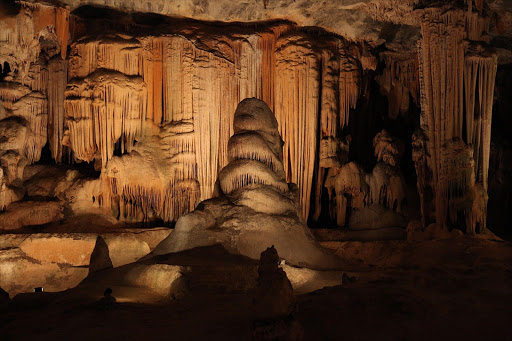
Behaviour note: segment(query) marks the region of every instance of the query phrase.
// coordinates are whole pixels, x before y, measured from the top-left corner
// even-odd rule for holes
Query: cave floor
[[[489,237],[474,237],[460,236],[456,238],[410,243],[403,241],[369,242],[342,242],[329,245],[344,260],[346,273],[351,279],[340,285],[297,295],[297,307],[294,317],[302,326],[306,340],[512,340],[512,243]],[[161,299],[149,290],[133,288],[123,291],[113,286],[113,295],[118,297],[118,301],[112,310],[98,311],[95,302],[101,295],[106,283],[101,272],[85,280],[76,288],[59,293],[22,294],[15,297],[0,315],[0,340],[167,340],[171,339],[192,340],[250,340],[253,320],[251,290],[226,290],[221,282],[237,280],[231,276],[215,275],[219,270],[243,275],[245,265],[248,269],[245,275],[254,270],[255,262],[238,256],[230,256],[218,251],[206,249],[200,252],[180,255],[180,262],[192,264],[204,259],[203,266],[193,267],[192,285],[185,296],[177,299]]]

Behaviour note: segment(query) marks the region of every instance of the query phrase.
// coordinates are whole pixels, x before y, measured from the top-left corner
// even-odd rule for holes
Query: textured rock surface
[[[170,229],[157,228],[152,229],[129,231],[123,231],[115,233],[104,233],[100,236],[95,233],[54,233],[20,234],[0,234],[0,285],[11,295],[22,292],[32,292],[35,287],[43,286],[45,291],[61,291],[75,286],[90,273],[110,267],[117,267],[133,262],[150,253],[153,248],[170,233]]]
[[[22,201],[11,204],[5,212],[0,213],[0,230],[13,230],[18,229],[24,226],[40,225],[59,220],[63,217],[62,212],[62,208],[59,202]]]
[[[290,20],[304,26],[318,26],[351,39],[363,39],[378,42],[380,31],[383,25],[378,20],[407,24],[417,24],[416,18],[410,14],[416,1],[412,0],[393,1],[387,0],[347,0],[331,2],[300,0],[287,0],[261,1],[254,0],[242,2],[212,0],[198,1],[188,0],[162,1],[150,1],[125,0],[121,1],[101,0],[66,0],[62,2],[69,4],[72,10],[76,8],[87,4],[91,5],[106,6],[129,12],[147,12],[161,14],[176,17],[187,17],[209,21],[238,22],[256,22],[279,19]]]

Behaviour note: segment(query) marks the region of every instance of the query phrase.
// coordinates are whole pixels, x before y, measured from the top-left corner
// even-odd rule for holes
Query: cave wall
[[[318,28],[306,28],[287,21],[222,24],[85,7],[71,11],[75,4],[55,6],[21,1],[15,13],[5,14],[0,23],[0,61],[8,64],[9,70],[0,82],[0,132],[11,137],[10,144],[0,144],[3,186],[0,197],[2,208],[23,196],[17,180],[22,180],[24,165],[37,162],[46,143],[56,163],[92,162],[101,173],[101,190],[93,196],[119,220],[144,221],[155,219],[173,221],[218,191],[217,174],[228,162],[227,143],[232,134],[233,113],[240,100],[253,96],[266,102],[275,114],[284,143],[283,166],[288,182],[296,183],[304,219],[314,223],[326,216],[338,226],[348,226],[351,212],[374,204],[405,216],[406,194],[404,150],[414,161],[423,224],[435,222],[472,231],[485,228],[490,150],[490,133],[497,55],[489,46],[492,11],[479,2],[412,9],[409,3],[410,21],[398,20],[395,12],[385,17],[387,5],[372,3],[363,11],[372,18],[393,23],[391,37],[383,30],[379,38],[359,34],[357,39],[345,31],[347,39]],[[417,119],[421,129],[397,133],[407,137],[403,142],[393,136],[394,126],[411,128]],[[386,108],[374,108],[382,100]],[[419,39],[417,48],[409,43]],[[375,44],[379,39],[387,42],[382,45]]]

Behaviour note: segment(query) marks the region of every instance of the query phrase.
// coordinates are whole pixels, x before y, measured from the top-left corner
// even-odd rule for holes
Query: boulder
[[[110,258],[114,267],[118,267],[127,264],[132,263],[150,253],[151,251],[147,243],[134,234],[130,233],[124,233],[120,234],[104,234],[102,235],[108,247]]]
[[[41,233],[29,235],[20,245],[20,249],[28,256],[36,260],[44,262],[66,264],[74,266],[89,266],[90,258],[96,244],[96,235],[83,233],[83,234],[76,233],[68,234],[48,234]]]
[[[89,270],[85,267],[75,267],[67,265],[52,263],[44,261],[38,261],[28,256],[18,248],[12,249],[0,250],[0,286],[12,296],[21,293],[33,292],[34,288],[39,287],[43,287],[45,291],[61,291],[77,286],[87,275]]]

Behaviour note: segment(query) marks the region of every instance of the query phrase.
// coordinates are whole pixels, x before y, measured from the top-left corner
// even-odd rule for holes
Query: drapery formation
[[[5,132],[22,129],[29,142],[0,149],[4,158],[1,184],[10,185],[25,165],[38,161],[46,143],[55,161],[93,161],[102,174],[104,197],[101,205],[115,209],[119,217],[140,220],[156,218],[174,220],[215,193],[217,174],[229,161],[228,140],[233,134],[233,111],[243,98],[254,97],[264,100],[275,114],[284,143],[282,169],[287,182],[296,182],[304,220],[311,214],[315,220],[321,213],[322,190],[326,188],[337,209],[330,216],[343,223],[347,208],[378,203],[397,211],[403,198],[397,170],[398,158],[388,153],[395,143],[383,144],[383,135],[376,136],[375,155],[380,163],[368,174],[361,171],[360,165],[348,163],[351,138],[350,116],[362,93],[370,95],[370,73],[379,69],[366,44],[299,28],[291,23],[269,23],[252,27],[237,25],[216,26],[191,22],[181,28],[167,21],[153,29],[138,23],[78,18],[70,14],[68,8],[21,2],[20,13],[4,17],[0,23],[0,62],[11,69],[0,82],[0,122],[13,116],[17,119],[1,124]],[[424,220],[456,225],[465,224],[469,232],[485,226],[492,104],[497,60],[487,43],[489,24],[482,1],[467,1],[465,9],[445,6],[420,9],[421,35],[417,52],[381,52],[382,75],[377,78],[381,93],[388,97],[388,119],[394,119],[409,111],[410,100],[421,106],[421,129],[413,136],[413,152]],[[136,156],[157,182],[137,180],[125,159]],[[365,185],[350,185],[347,179],[364,179]],[[71,39],[71,54],[66,56]],[[362,142],[355,140],[357,150]]]
[[[69,8],[36,3],[20,2],[18,14],[3,15],[0,21],[0,65],[3,75],[0,85],[0,148],[0,165],[2,169],[0,177],[0,211],[11,202],[18,199],[24,194],[11,187],[14,181],[22,179],[24,166],[40,160],[42,149],[48,141],[52,156],[57,162],[61,162],[63,153],[62,139],[64,124],[63,98],[67,80],[67,64],[66,57],[69,34]]]
[[[421,128],[423,132],[416,135],[416,147],[413,151],[418,175],[418,188],[422,201],[426,200],[425,192],[432,193],[434,205],[427,210],[428,203],[422,203],[424,220],[434,219],[439,224],[465,225],[467,232],[474,232],[485,227],[487,192],[487,178],[489,161],[491,120],[495,78],[497,65],[497,57],[485,43],[486,37],[487,19],[472,11],[472,3],[468,2],[468,10],[445,8],[428,8],[424,10],[421,29],[422,37],[419,43],[420,78],[421,98]]]
[[[227,141],[232,134],[232,113],[241,100],[248,97],[263,99],[275,112],[284,142],[284,171],[288,181],[297,183],[304,217],[308,215],[320,140],[333,141],[339,138],[339,131],[348,123],[349,109],[354,107],[358,96],[358,64],[348,53],[342,41],[335,39],[327,46],[318,47],[308,35],[294,31],[290,26],[277,25],[258,33],[244,33],[210,37],[199,42],[193,37],[181,34],[150,36],[105,35],[98,37],[83,37],[72,45],[69,67],[70,80],[66,92],[66,123],[65,140],[74,152],[76,158],[88,161],[100,159],[103,168],[118,157],[113,156],[117,149],[122,154],[132,152],[135,142],[149,136],[155,136],[160,126],[190,122],[193,128],[188,137],[171,140],[179,151],[194,154],[194,162],[187,162],[185,166],[195,169],[167,176],[169,181],[164,187],[189,179],[198,182],[200,191],[199,201],[213,196],[218,171],[228,163]],[[115,201],[128,202],[135,192],[144,197],[153,196],[155,191],[141,185],[133,190],[127,181],[122,180],[123,186],[109,180],[109,197],[120,196]],[[148,201],[154,212],[179,212],[165,215],[165,220],[175,220],[193,204],[177,197],[185,205],[176,211],[156,206],[163,205],[165,200]],[[332,107],[318,108],[322,91],[330,91],[335,98]],[[116,173],[108,172],[110,178],[123,178],[125,170],[119,166]],[[321,115],[330,122],[321,121],[322,129],[320,134],[317,118]],[[329,66],[333,68],[330,78],[321,76]],[[324,54],[331,55],[329,62],[321,62]],[[334,142],[334,157],[340,143]],[[178,204],[167,201],[166,206]]]

